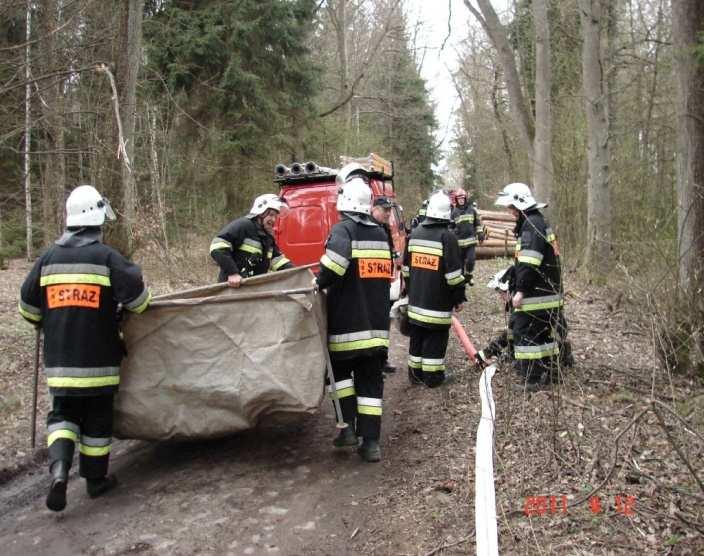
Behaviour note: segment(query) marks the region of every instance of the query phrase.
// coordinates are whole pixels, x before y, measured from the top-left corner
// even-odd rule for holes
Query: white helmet
[[[255,198],[251,209],[248,215],[251,218],[261,215],[270,209],[280,212],[281,208],[286,205],[276,194],[264,194]]]
[[[539,208],[545,208],[547,205],[543,203],[537,203],[531,192],[530,188],[524,183],[517,182],[506,185],[498,195],[495,205],[507,207],[512,206],[521,211],[524,211],[532,207]]]
[[[502,280],[511,267],[503,269],[496,273],[487,284],[487,287],[491,289],[497,289],[505,292],[509,290],[508,280]]]
[[[451,218],[451,201],[449,196],[442,191],[439,191],[430,196],[426,211],[426,217],[449,221]]]
[[[371,214],[372,194],[371,189],[364,179],[360,177],[353,177],[342,186],[338,194],[336,207],[339,212],[352,212],[366,214]]]
[[[94,226],[102,226],[106,218],[110,220],[115,220],[115,215],[108,201],[91,185],[82,185],[75,188],[70,194],[66,202],[66,210],[67,214],[66,227]]]
[[[336,179],[336,184],[341,187],[347,182],[352,180],[353,177],[357,175],[365,177],[368,176],[368,172],[364,167],[357,163],[349,163],[344,166],[337,172]]]
[[[337,173],[336,182],[340,187],[338,193],[336,208],[341,212],[352,212],[370,215],[371,211],[372,199],[372,192],[365,178],[369,174],[362,166],[356,163],[351,163],[346,165]]]

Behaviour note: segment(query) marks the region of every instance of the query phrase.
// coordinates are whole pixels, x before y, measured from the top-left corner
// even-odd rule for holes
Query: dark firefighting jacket
[[[481,219],[478,213],[471,203],[466,202],[464,206],[454,206],[451,218],[455,225],[454,231],[457,236],[460,248],[465,248],[477,244],[481,233]]]
[[[465,300],[465,281],[462,271],[462,263],[457,238],[448,227],[448,222],[427,218],[411,234],[404,257],[403,272],[409,297],[408,318],[411,323],[428,328],[448,328],[451,324],[452,308]]]
[[[219,281],[226,281],[228,276],[239,273],[242,277],[249,277],[266,273],[270,270],[275,271],[293,267],[292,263],[279,250],[273,237],[266,232],[254,219],[245,216],[234,220],[224,227],[212,241],[210,247],[210,254],[220,267]]]
[[[515,310],[521,312],[530,312],[560,308],[563,304],[561,292],[561,273],[558,255],[557,241],[553,232],[538,209],[529,209],[520,215],[516,228],[517,242],[516,248],[515,283],[516,291],[524,292],[523,306]]]
[[[332,361],[379,355],[386,356],[389,344],[389,312],[390,308],[389,283],[392,276],[392,258],[386,234],[383,229],[367,217],[353,213],[342,213],[340,221],[333,227],[325,245],[325,252],[320,260],[320,273],[317,279],[320,289],[327,289],[328,346]]]
[[[21,287],[19,310],[22,316],[30,322],[42,327],[44,334],[44,364],[48,385],[52,394],[62,396],[88,396],[113,393],[119,385],[119,367],[124,354],[117,317],[118,305],[132,312],[141,313],[147,308],[151,297],[143,282],[140,268],[110,247],[102,244],[100,228],[88,227],[68,231],[51,247],[39,257]]]
[[[426,217],[426,213],[427,211],[425,207],[421,207],[411,221],[411,228],[412,230],[419,226],[423,222]]]

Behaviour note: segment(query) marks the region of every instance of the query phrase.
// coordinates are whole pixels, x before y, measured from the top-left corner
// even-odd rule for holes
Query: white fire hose
[[[496,510],[493,460],[495,406],[492,393],[491,380],[496,370],[496,365],[490,365],[483,370],[479,382],[479,387],[482,410],[476,436],[475,463],[475,516],[476,550],[477,556],[498,556],[497,516]]]

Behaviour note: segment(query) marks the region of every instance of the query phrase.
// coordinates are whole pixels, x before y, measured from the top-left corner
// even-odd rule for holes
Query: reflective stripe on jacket
[[[515,268],[516,291],[523,292],[524,296],[523,305],[519,311],[526,312],[555,309],[561,307],[563,303],[561,292],[561,269],[554,248],[556,242],[554,234],[547,224],[543,216],[538,209],[531,209],[522,214],[517,227],[516,263]]]
[[[463,207],[455,206],[452,210],[452,219],[455,225],[454,231],[457,236],[460,248],[465,248],[478,243],[478,232],[481,227],[481,219],[478,213],[471,203],[465,203]]]
[[[220,268],[219,281],[225,281],[229,275],[238,274],[244,277],[248,277],[263,274],[270,271],[282,270],[293,266],[289,259],[281,253],[273,238],[254,220],[248,217],[241,217],[231,222],[220,231],[210,244],[210,254]]]
[[[113,249],[101,243],[99,229],[86,228],[82,231],[70,232],[38,258],[21,287],[20,312],[30,322],[41,325],[44,333],[44,367],[48,385],[53,395],[81,396],[88,395],[101,395],[113,392],[119,384],[119,370],[124,351],[120,337],[117,316],[118,303],[131,312],[142,313],[147,307],[152,297],[143,282],[140,268]]]
[[[406,283],[409,296],[408,317],[412,323],[429,328],[446,328],[450,327],[453,307],[465,300],[465,283],[457,238],[448,228],[448,222],[428,218],[412,232],[406,248],[402,270],[407,280]]]
[[[340,222],[333,227],[325,245],[325,252],[320,260],[319,287],[327,290],[328,346],[332,360],[340,360],[387,353],[389,342],[390,281],[392,274],[391,252],[386,234],[382,228],[367,218],[343,213]]]

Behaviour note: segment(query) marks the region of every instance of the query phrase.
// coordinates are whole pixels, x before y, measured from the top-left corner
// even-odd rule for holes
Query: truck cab
[[[275,182],[279,184],[281,198],[286,202],[287,207],[283,208],[275,226],[275,239],[281,251],[296,265],[303,265],[317,263],[324,252],[324,246],[333,225],[339,221],[339,215],[336,209],[338,187],[335,181],[338,170],[319,166],[312,162],[304,163],[293,163],[290,168],[280,164],[275,168]],[[406,242],[406,231],[402,207],[396,203],[393,182],[393,165],[372,153],[368,157],[357,159],[342,157],[342,163],[355,162],[360,163],[369,173],[373,198],[384,196],[392,200],[393,204],[389,224],[396,253],[403,255]],[[401,263],[400,259],[396,259],[394,266],[394,280],[398,276]]]

